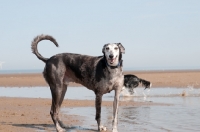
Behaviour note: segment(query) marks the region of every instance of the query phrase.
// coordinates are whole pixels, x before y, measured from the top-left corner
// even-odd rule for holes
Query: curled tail
[[[33,40],[31,45],[32,53],[36,55],[38,59],[42,60],[45,64],[46,62],[48,59],[49,58],[45,58],[38,52],[37,47],[38,43],[43,40],[49,40],[54,43],[57,47],[59,46],[55,39],[51,36],[47,35],[42,35],[44,34],[40,35],[34,38],[34,40]]]

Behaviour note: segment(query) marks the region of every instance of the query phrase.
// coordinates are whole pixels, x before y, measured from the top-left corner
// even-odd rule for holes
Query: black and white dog
[[[59,46],[55,39],[51,36],[47,35],[40,35],[35,38],[32,42],[32,51],[37,57],[39,59],[45,63],[45,69],[44,67],[43,75],[47,83],[49,84],[52,96],[52,103],[50,113],[53,121],[58,132],[62,132],[65,131],[64,126],[59,117],[60,108],[67,90],[67,87],[70,82],[75,82],[81,84],[90,90],[92,90],[96,96],[95,102],[96,112],[96,119],[99,131],[107,129],[101,125],[101,110],[102,96],[110,91],[115,90],[115,93],[113,105],[113,127],[112,131],[117,132],[117,122],[118,106],[120,93],[122,89],[124,81],[124,77],[122,71],[122,53],[125,53],[125,49],[121,43],[114,43],[104,44],[102,51],[104,56],[92,56],[70,53],[63,53],[55,55],[49,58],[45,58],[38,52],[37,47],[38,43],[43,40],[49,40],[57,46]]]
[[[138,87],[140,83],[141,83],[144,88],[145,86],[145,90],[146,88],[150,88],[152,84],[150,82],[143,79],[137,77],[137,76],[130,74],[126,74],[128,75],[124,75],[124,85],[123,90],[126,89],[130,94],[131,95],[135,94],[134,93],[134,88]]]

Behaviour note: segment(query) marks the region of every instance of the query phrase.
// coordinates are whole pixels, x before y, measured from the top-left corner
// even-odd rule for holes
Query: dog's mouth
[[[117,58],[117,56],[114,58],[109,58],[108,60],[110,64],[114,64],[116,62]]]

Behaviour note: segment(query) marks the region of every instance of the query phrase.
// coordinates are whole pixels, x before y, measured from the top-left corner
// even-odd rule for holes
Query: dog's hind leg
[[[64,88],[64,85],[60,85],[56,84],[56,86],[50,86],[51,90],[52,98],[52,104],[50,113],[53,121],[55,125],[57,132],[65,132],[65,131],[64,127],[63,129],[61,125],[63,125],[60,120],[59,115],[60,108],[63,100],[64,98],[65,93],[67,89],[67,87]]]
[[[62,89],[61,100],[60,98],[59,106],[61,109],[61,105],[64,99],[66,91],[67,91],[67,87],[68,85],[63,84]],[[58,119],[60,126],[61,124],[61,127],[65,128],[65,126],[61,120],[59,116],[58,115]]]
[[[96,111],[96,115],[95,119],[96,119],[98,127],[98,131],[102,131],[102,130],[106,131],[106,127],[102,126],[101,123],[101,110],[102,96],[104,96],[100,94],[96,94],[95,103]]]

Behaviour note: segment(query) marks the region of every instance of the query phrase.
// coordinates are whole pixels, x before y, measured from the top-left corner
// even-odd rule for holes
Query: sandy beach
[[[149,71],[145,72],[131,71],[125,71],[124,74],[133,74],[139,77],[140,78],[150,81],[153,85],[152,87],[185,87],[192,86],[195,88],[199,88],[200,86],[200,71],[195,70],[193,71]],[[0,87],[25,87],[44,86],[48,86],[43,77],[42,73],[39,73],[35,74],[0,74]],[[80,84],[72,83],[71,82],[70,86],[81,86]]]
[[[38,130],[55,131],[55,129],[49,113],[51,104],[51,99],[31,98],[20,98],[0,97],[0,111],[1,115],[0,120],[0,131],[3,132],[30,132],[34,132]],[[179,88],[192,86],[194,88],[200,88],[200,71],[164,71],[134,72],[129,72],[127,71],[123,74],[133,74],[141,78],[145,79],[149,81],[153,84],[152,88],[167,87],[174,87]],[[45,82],[41,73],[36,74],[0,74],[0,87],[24,87],[47,86],[46,82]],[[65,100],[62,105],[62,107],[94,107],[94,100]],[[82,123],[78,115],[62,115],[62,119],[65,124],[73,126],[74,125],[81,125]],[[168,105],[160,103],[138,102],[127,102],[129,101],[121,103],[120,101],[120,106],[132,106],[136,107],[154,105]],[[103,104],[104,107],[112,107],[112,101],[104,101]],[[82,86],[78,84],[71,83],[70,86]]]

